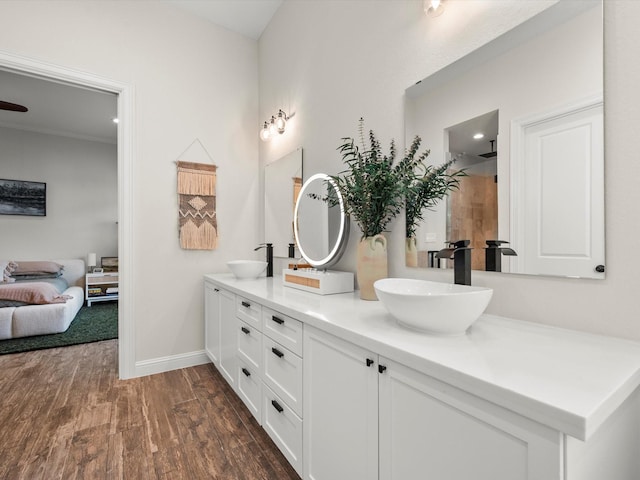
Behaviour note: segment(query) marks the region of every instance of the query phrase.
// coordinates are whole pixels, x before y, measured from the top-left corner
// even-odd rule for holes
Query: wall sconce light
[[[261,140],[266,141],[274,137],[279,134],[283,134],[285,132],[286,124],[290,117],[280,108],[276,116],[272,115],[270,120],[264,122],[263,128],[260,131],[260,136]]]
[[[424,10],[428,17],[436,17],[442,14],[444,10],[444,0],[424,0]]]

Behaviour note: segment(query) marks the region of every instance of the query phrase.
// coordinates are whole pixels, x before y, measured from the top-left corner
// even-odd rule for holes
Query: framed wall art
[[[46,216],[46,183],[38,182],[16,180],[0,179],[0,215]]]

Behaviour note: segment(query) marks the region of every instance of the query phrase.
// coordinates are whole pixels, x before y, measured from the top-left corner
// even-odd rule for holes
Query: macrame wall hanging
[[[216,165],[177,161],[177,187],[179,198],[179,235],[181,248],[196,250],[211,250],[217,248],[218,233],[216,213]]]

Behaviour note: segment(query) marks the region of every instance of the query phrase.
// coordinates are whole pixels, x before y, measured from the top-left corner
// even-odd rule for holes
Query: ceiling
[[[218,25],[256,40],[260,37],[263,31],[284,0],[161,0],[166,3],[206,19]]]
[[[117,129],[113,121],[117,114],[117,99],[116,95],[7,71],[0,70],[0,100],[23,105],[30,110],[24,113],[0,110],[0,127],[12,128],[115,144],[117,140]],[[220,26],[257,40],[281,4],[284,0],[159,0],[165,3],[206,19]]]
[[[0,127],[4,127],[108,143],[116,143],[117,129],[113,121],[117,114],[117,98],[115,94],[103,92],[11,72],[0,70],[0,100],[23,105],[30,110],[25,113],[0,110]]]

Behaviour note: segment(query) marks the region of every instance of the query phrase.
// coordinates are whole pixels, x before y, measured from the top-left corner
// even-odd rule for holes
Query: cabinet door
[[[218,369],[220,365],[220,290],[212,284],[205,282],[204,287],[205,309],[205,353]]]
[[[378,478],[378,388],[377,357],[361,348],[305,325],[303,347],[304,355],[303,396],[304,478],[308,480],[369,480]]]
[[[224,290],[220,290],[220,310],[220,364],[219,369],[225,379],[235,390],[237,387],[237,324],[237,319],[235,313],[235,296]]]
[[[562,438],[560,434],[540,425],[404,366],[381,358],[380,363],[388,368],[379,377],[380,405],[379,417],[380,441],[380,480],[430,479],[463,480],[562,480]]]

